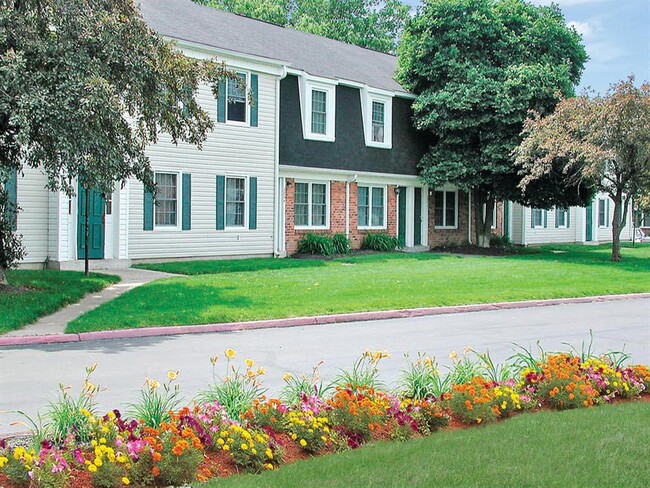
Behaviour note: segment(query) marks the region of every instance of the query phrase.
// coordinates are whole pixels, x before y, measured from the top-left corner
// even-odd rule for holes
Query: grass
[[[322,487],[428,487],[432,486],[457,487],[495,486],[504,487],[555,487],[578,486],[645,487],[650,477],[649,449],[650,443],[650,402],[633,402],[589,409],[521,415],[504,422],[483,427],[437,433],[429,437],[401,443],[395,442],[374,443],[356,450],[298,462],[261,475],[245,475],[216,480],[200,485],[205,488],[218,487],[228,488],[257,486],[286,488],[312,485]]]
[[[641,292],[650,291],[650,245],[623,248],[623,262],[613,264],[609,259],[609,246],[544,246],[538,253],[504,257],[466,257],[434,253],[408,254],[394,253],[353,256],[330,261],[312,261],[274,260],[272,266],[286,265],[290,268],[264,269],[254,272],[236,270],[240,263],[220,261],[222,272],[156,281],[133,290],[75,320],[68,325],[67,332],[158,326],[229,322],[351,312],[495,302]],[[186,263],[188,271],[199,272],[200,262]],[[260,268],[271,266],[270,262],[260,261]],[[215,262],[205,262],[203,266],[210,270]]]
[[[324,261],[316,260],[286,259],[260,258],[252,258],[248,259],[236,259],[203,261],[199,260],[183,261],[178,261],[163,263],[144,263],[133,265],[134,268],[151,270],[184,275],[194,275],[239,272],[250,272],[266,270],[321,267],[326,265]]]
[[[6,292],[0,291],[0,334],[14,330],[31,323],[42,317],[53,313],[64,306],[78,301],[87,294],[98,291],[109,285],[119,281],[119,277],[115,276],[94,273],[86,277],[80,272],[47,270],[8,270],[7,277],[10,285],[24,290]]]

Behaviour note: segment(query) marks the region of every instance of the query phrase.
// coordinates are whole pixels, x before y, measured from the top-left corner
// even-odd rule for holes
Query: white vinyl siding
[[[189,257],[272,255],[274,250],[273,236],[275,177],[276,107],[276,76],[257,71],[258,75],[258,127],[251,127],[240,124],[215,124],[214,130],[209,133],[201,151],[192,145],[180,142],[177,147],[164,135],[160,136],[158,144],[146,149],[154,171],[188,173],[192,174],[191,187],[191,230],[180,232],[157,228],[155,232],[143,231],[143,185],[135,180],[129,181],[128,258],[135,259]],[[224,230],[216,230],[216,175],[236,176],[238,171],[257,178],[257,228],[228,227]],[[202,107],[216,118],[216,112],[214,108],[216,102],[208,86],[200,86],[197,99]],[[179,205],[179,222],[181,217]]]
[[[50,220],[56,218],[56,207],[50,211],[50,193],[45,188],[48,179],[40,171],[26,166],[23,170],[24,176],[19,173],[17,179],[17,204],[21,209],[17,216],[17,234],[22,234],[24,248],[27,254],[22,262],[27,263],[36,263],[45,261],[50,254],[48,247],[48,229],[50,225]],[[52,223],[52,230],[57,229],[57,223],[54,219]]]

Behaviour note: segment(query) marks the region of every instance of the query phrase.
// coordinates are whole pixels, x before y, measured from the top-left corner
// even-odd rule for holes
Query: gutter
[[[274,249],[274,257],[284,257],[282,251],[284,247],[282,233],[280,230],[280,222],[284,222],[285,215],[281,202],[282,193],[285,189],[280,187],[279,151],[280,133],[280,83],[287,75],[287,66],[283,64],[281,77],[276,78],[275,96],[276,94],[275,107],[275,137],[274,160],[274,205],[275,209],[273,219]]]

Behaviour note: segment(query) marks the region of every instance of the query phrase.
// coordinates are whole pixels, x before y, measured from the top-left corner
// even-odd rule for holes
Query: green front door
[[[398,187],[398,238],[401,245],[404,245],[406,238],[406,187]]]
[[[103,259],[105,242],[104,227],[105,200],[101,194],[94,190],[90,190],[87,196],[85,189],[79,186],[78,197],[78,218],[77,253],[78,259],[85,259],[85,238],[86,202],[86,195],[88,198],[88,205],[89,251],[88,255],[89,259]]]
[[[421,213],[422,201],[422,189],[417,186],[414,190],[414,246],[421,245],[422,241],[421,237],[422,211]]]
[[[593,241],[593,203],[586,207],[586,241]]]

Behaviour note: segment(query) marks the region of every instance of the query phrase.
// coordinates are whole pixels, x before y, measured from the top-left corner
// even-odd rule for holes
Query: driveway
[[[121,407],[134,399],[145,377],[164,379],[168,370],[180,370],[179,382],[187,400],[212,380],[211,356],[220,355],[218,372],[223,372],[223,350],[230,346],[237,351],[237,361],[251,358],[268,371],[265,383],[271,394],[277,394],[283,385],[282,376],[285,372],[309,372],[317,362],[324,361],[320,371],[325,379],[332,379],[340,368],[350,368],[355,360],[365,349],[388,350],[392,357],[380,362],[383,381],[392,384],[405,364],[403,353],[425,352],[437,357],[442,365],[449,363],[448,356],[453,349],[460,353],[466,345],[480,351],[489,350],[495,361],[502,361],[512,354],[511,343],[534,348],[538,338],[546,351],[567,350],[567,342],[580,349],[582,341],[589,343],[589,331],[593,330],[593,346],[596,351],[621,350],[631,353],[635,362],[650,364],[650,298],[579,304],[570,304],[524,309],[503,310],[362,322],[317,325],[313,326],[86,342],[0,348],[0,412],[0,435],[25,429],[9,424],[19,418],[8,410],[22,410],[31,415],[56,397],[58,384],[71,385],[76,394],[83,380],[85,367],[97,362],[98,368],[91,380],[106,389],[99,394],[100,410]]]

